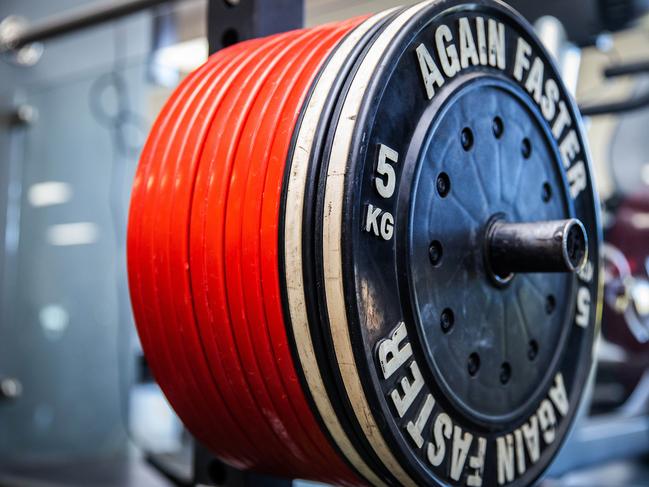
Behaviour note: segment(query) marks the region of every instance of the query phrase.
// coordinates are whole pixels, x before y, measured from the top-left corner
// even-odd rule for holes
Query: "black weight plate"
[[[442,107],[432,106],[435,122],[429,126],[424,116],[427,131],[422,140],[413,140],[420,152],[412,155],[416,168],[411,181],[410,219],[405,213],[400,219],[409,235],[403,264],[415,302],[414,319],[426,360],[445,396],[467,415],[488,429],[493,429],[528,412],[551,381],[558,349],[563,349],[569,329],[571,303],[575,302],[576,278],[570,273],[522,274],[511,280],[506,289],[495,288],[483,263],[485,226],[494,215],[502,215],[512,221],[537,221],[556,220],[575,216],[562,174],[559,156],[531,103],[522,90],[502,79],[481,75],[457,79],[463,85],[438,94]],[[448,195],[442,198],[436,187],[438,178],[451,186]],[[467,151],[462,143],[472,137],[472,145]],[[471,354],[476,369],[468,371]]]
[[[333,351],[353,415],[377,456],[402,484],[528,485],[541,475],[557,452],[574,419],[592,362],[593,344],[597,334],[600,290],[598,274],[600,233],[597,201],[590,174],[590,163],[579,116],[550,58],[525,22],[507,6],[488,1],[469,3],[451,1],[428,3],[406,11],[386,28],[361,62],[330,134],[331,153],[327,157],[316,243],[322,250],[323,289]],[[517,274],[507,285],[495,285],[485,267],[485,227],[496,214],[515,222],[577,217],[583,222],[589,238],[589,262],[579,276],[564,274]],[[463,66],[451,77],[444,71],[441,56],[455,49]],[[426,88],[424,77],[437,67],[441,74]],[[505,47],[490,49],[489,42]],[[534,87],[541,86],[536,101]]]
[[[321,313],[327,313],[321,306],[316,274],[314,250],[315,208],[321,157],[338,100],[346,86],[358,60],[387,22],[403,9],[396,9],[373,16],[351,32],[327,61],[313,87],[295,131],[286,166],[280,218],[280,248],[285,250],[280,259],[280,269],[285,270],[282,286],[289,340],[296,362],[301,364],[298,374],[323,427],[348,463],[369,482],[376,485],[383,481],[394,483],[389,473],[373,453],[344,406],[346,398],[340,394],[335,382],[337,378],[330,361],[331,343],[322,331]],[[327,96],[319,100],[325,91]],[[294,148],[299,144],[300,150]]]

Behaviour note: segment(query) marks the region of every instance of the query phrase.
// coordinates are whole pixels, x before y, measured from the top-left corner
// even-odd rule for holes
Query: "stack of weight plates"
[[[505,5],[488,1],[468,3],[438,0],[339,23],[247,41],[219,52],[181,83],[158,116],[142,154],[133,189],[128,234],[128,268],[134,314],[145,355],[162,390],[190,432],[223,461],[235,467],[291,478],[306,478],[339,485],[482,485],[525,484],[538,477],[554,457],[573,419],[590,366],[597,311],[597,214],[579,119],[551,61],[522,19]],[[579,217],[589,234],[589,272],[546,279],[516,276],[508,286],[495,286],[487,279],[481,262],[464,269],[460,252],[437,243],[419,260],[417,234],[429,239],[419,215],[441,219],[449,232],[457,232],[465,217],[477,228],[484,214],[511,213],[516,219],[539,220]],[[454,151],[452,145],[481,147],[483,134],[476,120],[488,114],[488,131],[500,107],[499,135],[488,142],[512,145],[485,149],[502,170],[530,144],[529,177],[539,185],[533,204],[526,204],[527,190],[493,205],[490,198],[468,205],[445,214],[434,198],[449,202],[463,197],[455,181],[466,181],[466,191],[478,191],[481,175],[452,164],[424,184],[420,166],[432,139],[444,142],[437,164]],[[516,313],[531,326],[546,327],[534,337],[500,333],[510,328],[500,312],[491,317],[476,308],[492,294],[506,307],[530,281],[543,299]],[[476,350],[444,367],[421,321],[432,315],[442,332]],[[433,269],[456,257],[457,275],[430,283],[431,300],[421,291],[423,267]],[[434,301],[451,287],[458,303],[448,310]],[[485,400],[499,404],[481,411],[475,393],[496,384]],[[529,86],[537,61],[541,64],[539,101]],[[557,150],[566,130],[574,140],[569,152]],[[471,133],[455,129],[451,119],[476,126]],[[498,360],[495,383],[489,374],[490,354]],[[550,294],[554,297],[552,318],[546,311]],[[502,369],[500,355],[507,353],[508,368]],[[424,214],[411,209],[423,205],[431,209]],[[505,349],[499,343],[508,339],[516,341]],[[508,178],[498,173],[498,186]]]

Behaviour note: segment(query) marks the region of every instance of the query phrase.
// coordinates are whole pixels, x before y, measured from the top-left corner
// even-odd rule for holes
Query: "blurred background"
[[[179,0],[14,50],[0,51],[0,485],[194,485],[192,443],[150,376],[133,325],[127,285],[124,245],[130,188],[138,156],[151,123],[178,81],[208,56],[207,0]],[[623,1],[511,1],[533,23],[558,62],[584,113],[603,210],[605,229],[606,293],[602,339],[598,351],[598,367],[582,417],[549,475],[547,485],[584,486],[649,485],[649,416],[649,277],[649,108],[649,33],[648,2]],[[20,29],[98,0],[0,0],[0,45]],[[303,15],[307,27],[409,2],[382,0],[306,0]],[[235,43],[243,34],[220,18],[213,12],[213,45]]]

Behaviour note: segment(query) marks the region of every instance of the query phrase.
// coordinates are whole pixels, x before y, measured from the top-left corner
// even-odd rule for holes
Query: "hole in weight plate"
[[[528,359],[531,361],[535,360],[538,354],[538,347],[539,349],[538,342],[535,340],[530,340],[528,347]]]
[[[542,193],[542,199],[545,203],[549,202],[552,197],[552,188],[548,181],[543,184]]]
[[[475,376],[478,372],[480,367],[480,357],[478,353],[474,352],[470,354],[468,361],[468,372],[471,376]]]
[[[546,313],[551,315],[554,311],[556,307],[556,300],[554,296],[549,294],[546,298]]]
[[[431,263],[434,267],[438,267],[441,263],[443,252],[442,244],[438,240],[434,240],[431,244],[429,248],[429,256]]]
[[[467,127],[465,127],[461,132],[461,142],[462,146],[465,151],[469,151],[472,148],[474,140],[473,133],[471,129]]]
[[[436,187],[439,195],[443,198],[447,196],[450,191],[451,185],[449,176],[444,172],[443,172],[438,175],[436,183]]]
[[[449,308],[447,308],[442,311],[440,318],[440,323],[443,333],[449,333],[453,327],[454,323],[454,312]]]
[[[500,117],[496,116],[493,120],[492,125],[493,133],[496,138],[499,139],[502,137],[504,130],[504,125],[502,120]]]
[[[528,138],[524,138],[521,144],[521,152],[524,158],[527,159],[531,156],[532,148],[530,140]]]
[[[504,362],[501,366],[500,379],[501,384],[505,385],[506,384],[510,381],[511,377],[511,373],[512,371],[511,366],[508,362]]]

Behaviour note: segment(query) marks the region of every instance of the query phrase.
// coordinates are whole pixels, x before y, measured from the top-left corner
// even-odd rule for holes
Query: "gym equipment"
[[[154,376],[188,429],[220,459],[235,467],[291,478],[305,478],[342,485],[529,485],[542,474],[557,453],[573,422],[591,367],[600,310],[599,246],[601,239],[597,201],[580,116],[549,57],[527,23],[507,5],[491,1],[433,0],[367,17],[248,41],[220,51],[182,82],[161,112],[144,147],[133,190],[128,233],[129,282],[138,330]]]

